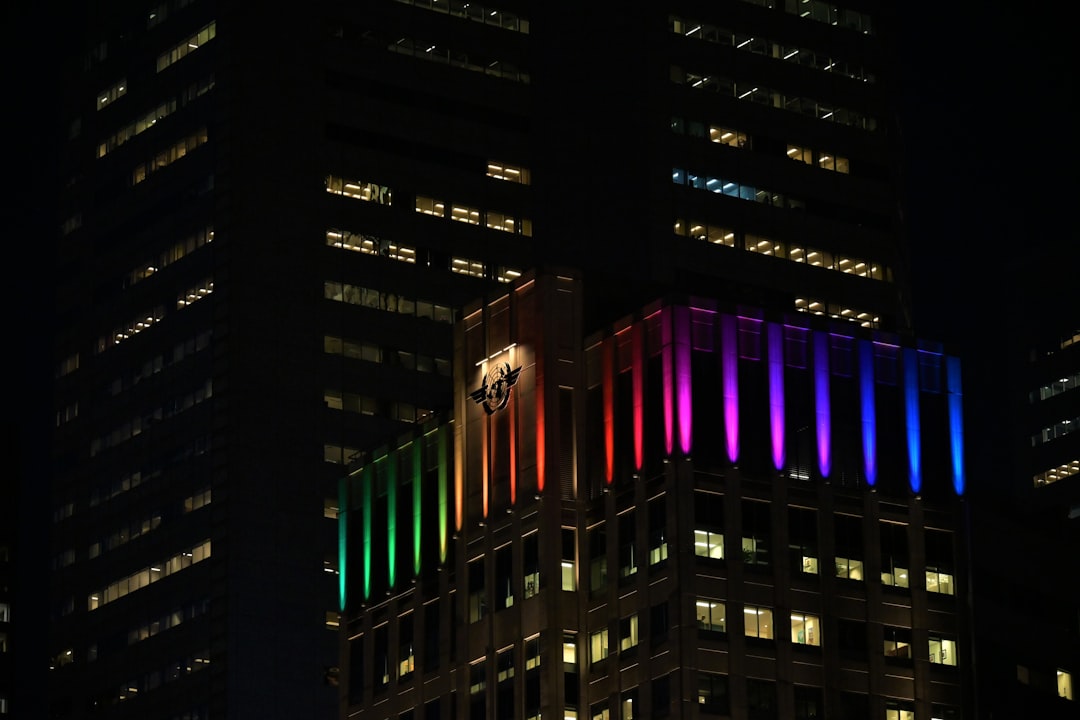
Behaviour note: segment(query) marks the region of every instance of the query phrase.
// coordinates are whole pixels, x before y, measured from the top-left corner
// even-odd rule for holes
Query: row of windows
[[[214,292],[214,284],[213,280],[209,278],[205,278],[187,289],[181,292],[177,299],[176,305],[177,309],[183,308],[207,297]]]
[[[1080,428],[1080,416],[1073,418],[1069,418],[1063,419],[1049,426],[1043,428],[1037,433],[1031,436],[1031,446],[1035,446],[1055,440],[1071,433]]]
[[[815,150],[798,145],[788,144],[786,154],[791,159],[807,164],[814,165],[816,160],[816,164],[819,168],[846,174],[850,173],[850,164],[849,159],[826,151]]]
[[[209,613],[209,600],[203,600],[180,607],[153,619],[139,624],[131,628],[127,634],[127,644],[132,645],[157,635],[167,630],[178,626],[185,622]]]
[[[794,305],[796,311],[821,316],[827,316],[834,319],[838,319],[856,323],[862,327],[871,328],[876,328],[880,326],[881,319],[879,315],[871,312],[845,306],[835,303],[808,298],[796,298]]]
[[[201,47],[216,37],[216,21],[212,21],[192,35],[158,56],[156,63],[156,69],[159,73]]]
[[[115,397],[127,391],[153,376],[173,367],[209,347],[212,336],[212,331],[206,330],[192,337],[179,341],[173,345],[170,351],[158,354],[146,360],[141,364],[136,364],[122,375],[114,378],[109,382],[105,389],[106,394],[111,397]]]
[[[127,93],[127,83],[126,77],[97,94],[96,109],[99,111]]]
[[[727,180],[712,176],[701,175],[679,168],[672,168],[672,182],[677,185],[684,185],[695,189],[706,190],[710,192],[740,199],[761,203],[766,205],[791,209],[805,209],[805,200],[790,197],[781,193],[760,189],[748,184],[744,184],[733,180]]]
[[[530,219],[516,216],[499,211],[485,210],[472,206],[456,203],[447,204],[443,200],[417,194],[415,201],[415,211],[423,214],[443,218],[448,217],[452,220],[474,225],[482,225],[490,229],[528,236],[532,236],[532,224]]]
[[[1029,398],[1029,402],[1033,403],[1047,399],[1080,387],[1080,372],[1066,375],[1047,384],[1040,386],[1037,392],[1030,393]]]
[[[478,53],[470,53],[426,40],[408,37],[403,37],[387,44],[386,49],[391,52],[431,61],[528,85],[531,81],[530,74],[522,70],[514,63]]]
[[[396,0],[399,2],[470,20],[479,23],[519,32],[525,34],[529,34],[529,19],[506,11],[502,11],[490,6],[485,6],[463,0]]]
[[[449,377],[452,371],[452,365],[449,359],[403,350],[382,347],[374,343],[344,339],[332,336],[324,336],[324,353],[370,362],[390,364],[421,372],[435,373]]]
[[[324,394],[324,402],[327,408],[366,415],[372,415],[384,417],[408,423],[421,422],[433,416],[432,410],[417,407],[410,403],[385,400],[357,394],[345,392],[335,389],[325,389]]]
[[[768,88],[749,82],[739,81],[720,75],[688,71],[678,66],[671,66],[670,76],[673,83],[696,89],[714,92],[741,100],[767,105],[771,107],[805,115],[818,119],[871,131],[877,131],[877,118],[849,108],[845,108],[813,98],[787,94],[778,89]]]
[[[801,47],[786,45],[776,41],[749,34],[736,32],[727,28],[675,16],[668,16],[668,30],[678,35],[736,48],[740,50],[783,60],[825,72],[837,73],[853,79],[871,83],[876,81],[875,76],[860,63],[837,60],[827,54]]]
[[[784,11],[791,14],[796,14],[803,18],[840,27],[864,34],[870,35],[874,34],[871,16],[865,13],[839,6],[825,0],[741,0],[747,3],[775,10],[779,1]]]
[[[393,195],[391,188],[387,186],[355,179],[346,179],[340,176],[328,175],[325,179],[326,191],[330,193],[387,206],[392,205]]]
[[[1064,479],[1075,476],[1080,475],[1080,459],[1075,459],[1071,461],[1037,474],[1033,477],[1034,485],[1037,487],[1045,486]]]
[[[147,329],[165,318],[164,306],[158,305],[114,329],[107,335],[99,337],[96,346],[96,352],[101,353],[113,347]],[[176,308],[180,309],[211,294],[213,290],[213,279],[207,278],[195,285],[178,293],[176,300]]]
[[[131,184],[136,185],[146,180],[150,174],[170,165],[209,141],[208,133],[205,127],[192,134],[179,140],[169,147],[156,154],[151,160],[139,164],[131,171]]]
[[[330,246],[388,258],[411,264],[417,263],[418,253],[416,248],[399,244],[374,235],[358,233],[332,228],[326,231],[326,242]],[[478,260],[455,256],[448,258],[448,266],[451,272],[482,278],[488,277],[488,264]],[[504,266],[499,266],[494,279],[508,284],[521,275],[520,271]],[[428,267],[432,267],[432,255],[425,252]],[[506,230],[508,226],[505,221],[498,229]],[[488,213],[489,219],[493,215]]]
[[[403,297],[391,292],[384,292],[345,283],[326,281],[324,285],[324,295],[326,299],[394,313],[406,314],[439,322],[452,324],[454,312],[451,307],[435,304],[429,301]]]
[[[723,245],[836,271],[879,280],[891,279],[891,270],[868,259],[856,258],[815,248],[802,244],[784,242],[737,230],[731,227],[712,225],[702,221],[677,218],[674,224],[674,234],[714,244]]]
[[[151,276],[157,272],[187,256],[204,246],[213,242],[214,238],[214,230],[212,226],[208,226],[197,231],[162,250],[155,258],[142,264],[128,273],[124,283],[124,287],[129,287]]]
[[[685,134],[691,137],[706,138],[705,130],[708,126],[708,138],[710,142],[748,150],[753,148],[752,136],[742,131],[728,127],[715,125],[693,120],[687,120],[679,116],[672,116],[671,121],[671,129],[673,133],[681,135]]]
[[[155,565],[146,567],[132,574],[112,582],[102,590],[91,593],[87,600],[87,610],[91,611],[127,595],[163,578],[181,571],[210,557],[211,553],[211,540],[204,541]]]
[[[213,74],[191,84],[184,89],[177,98],[169,98],[122,127],[97,145],[97,157],[100,158],[111,152],[129,140],[151,128],[159,121],[175,112],[178,106],[183,106],[212,90],[216,84]]]
[[[489,161],[487,165],[487,176],[496,179],[520,184],[531,185],[531,174],[528,168],[506,164],[501,162]]]
[[[213,392],[212,380],[208,378],[190,391],[175,395],[163,404],[148,410],[122,423],[106,434],[93,438],[90,443],[90,456],[94,457],[105,450],[119,445],[149,429],[153,425],[169,419],[198,405],[212,398]]]
[[[164,684],[175,681],[208,667],[210,663],[209,650],[202,650],[178,660],[169,663],[165,666],[141,674],[135,678],[121,684],[112,696],[106,699],[110,702],[122,702],[133,699],[144,693],[154,690]]]

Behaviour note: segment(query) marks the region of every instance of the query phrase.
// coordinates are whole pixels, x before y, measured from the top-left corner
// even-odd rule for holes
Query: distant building
[[[465,719],[812,718],[906,720],[967,717],[973,667],[962,527],[964,482],[959,361],[936,346],[803,315],[783,314],[687,296],[658,300],[585,336],[581,320],[586,290],[574,272],[521,277],[503,293],[466,306],[456,329],[454,413],[369,454],[341,483],[339,560],[342,619],[341,718]]]
[[[906,338],[912,331],[903,216],[893,3],[749,0],[691,4],[543,3],[508,0],[495,5],[422,0],[256,5],[218,0],[90,1],[66,5],[63,21],[82,40],[59,49],[65,134],[58,139],[58,245],[48,276],[56,291],[52,406],[56,419],[50,462],[51,508],[29,508],[50,534],[48,614],[49,714],[58,720],[149,717],[171,720],[332,718],[338,712],[337,481],[357,454],[447,413],[460,398],[451,381],[455,326],[466,304],[539,267],[578,266],[590,291],[572,341],[673,291],[762,309],[761,325],[833,319],[853,333],[870,329]],[[566,482],[550,466],[552,488]]]

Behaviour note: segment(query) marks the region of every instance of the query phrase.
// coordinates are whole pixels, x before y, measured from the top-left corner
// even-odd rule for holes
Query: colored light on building
[[[422,480],[421,461],[422,457],[421,448],[422,440],[417,440],[412,443],[412,490],[413,512],[413,538],[414,574],[419,575],[421,568],[422,515],[421,502],[421,488]]]
[[[445,563],[448,556],[449,531],[448,524],[449,512],[448,479],[449,458],[448,457],[449,443],[447,439],[448,428],[444,426],[439,428],[437,437],[438,447],[438,500],[439,516],[438,520],[439,532],[440,563]]]
[[[813,334],[814,365],[813,369],[816,424],[816,434],[819,471],[822,477],[829,478],[831,471],[831,409],[829,355],[830,345],[829,336],[821,331]]]
[[[876,411],[873,345],[865,341],[858,344],[859,379],[859,396],[861,415],[864,472],[868,484],[872,487],[876,484],[877,474]]]
[[[338,529],[339,609],[345,611],[347,599],[347,572],[349,559],[348,554],[348,525],[350,518],[350,512],[346,510],[348,506],[349,486],[352,478],[347,478],[339,483],[338,516],[337,521]]]
[[[614,400],[614,337],[609,337],[602,343],[602,381],[604,428],[605,473],[605,482],[610,485],[613,481],[614,475],[614,439],[615,435]]]
[[[670,456],[674,448],[674,365],[672,335],[672,309],[668,307],[662,311],[661,321],[662,325],[662,381],[665,454]]]
[[[904,408],[905,412],[909,467],[909,485],[913,493],[919,493],[921,489],[921,437],[919,407],[919,384],[917,350],[909,348],[904,348],[903,355]]]
[[[361,475],[362,512],[363,520],[362,536],[363,540],[363,593],[365,601],[371,597],[371,581],[372,523],[373,487],[374,481],[373,466],[366,466]]]
[[[638,322],[632,326],[632,375],[631,379],[633,400],[633,434],[635,469],[641,471],[644,461],[644,331],[642,323]]]
[[[786,460],[785,441],[784,367],[782,326],[769,322],[767,329],[769,408],[772,450],[772,457],[775,469],[782,470]]]
[[[965,488],[965,481],[962,404],[961,377],[961,369],[959,357],[947,357],[946,363],[949,421],[950,447],[952,463],[953,484],[956,495],[963,495]]]
[[[674,337],[673,337],[678,425],[681,451],[685,454],[690,454],[692,446],[692,377],[690,325],[689,310],[683,306],[674,309]]]
[[[727,454],[731,463],[737,462],[739,457],[739,419],[738,358],[736,320],[733,316],[722,315],[720,319],[721,327],[721,351],[724,423]]]
[[[376,465],[382,462],[386,462],[387,468],[387,550],[388,572],[388,585],[392,588],[395,584],[396,552],[397,488],[397,458],[394,454],[389,459],[385,456],[376,461]]]

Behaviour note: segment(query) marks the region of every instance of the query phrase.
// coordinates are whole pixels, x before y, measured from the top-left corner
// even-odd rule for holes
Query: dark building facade
[[[1077,713],[1076,675],[1080,666],[1080,596],[1073,581],[1080,552],[1080,435],[1077,422],[1080,412],[1080,332],[1050,332],[1044,327],[1016,333],[1026,341],[1016,343],[1008,355],[1009,366],[1015,368],[1001,395],[1011,401],[1003,418],[1009,440],[1008,464],[996,469],[990,488],[973,494],[972,540],[978,672],[978,716],[991,719],[1022,715],[1068,719]]]
[[[368,455],[341,483],[340,602],[343,610],[341,718],[736,718],[882,718],[900,720],[966,717],[973,668],[962,529],[964,481],[959,361],[933,344],[907,342],[845,324],[691,297],[654,302],[585,336],[581,320],[582,284],[572,271],[524,277],[503,294],[466,306],[457,327],[455,412],[451,422],[433,422]]]
[[[597,327],[675,289],[774,313],[825,317],[906,337],[911,330],[897,166],[891,3],[775,0],[650,5],[632,13],[610,2],[473,4],[392,0],[320,3],[254,14],[248,4],[208,0],[74,3],[65,19],[77,37],[65,59],[56,271],[51,505],[39,520],[49,527],[49,711],[52,717],[264,718],[333,717],[337,708],[337,481],[351,458],[453,407],[454,329],[465,304],[549,262],[579,267],[593,294],[581,303],[584,326]]]

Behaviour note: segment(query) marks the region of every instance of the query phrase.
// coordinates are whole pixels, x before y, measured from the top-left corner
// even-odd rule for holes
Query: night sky
[[[993,378],[1007,369],[995,348],[1016,330],[1041,323],[1045,307],[1055,307],[1061,328],[1067,320],[1080,327],[1080,241],[1072,216],[1080,200],[1077,184],[1077,127],[1075,62],[1062,6],[1022,6],[963,0],[958,2],[907,4],[903,127],[906,152],[907,224],[911,248],[917,335],[939,340],[964,358],[969,438],[994,436],[976,434],[982,426],[997,428],[994,398],[1004,385]],[[48,241],[55,224],[49,192],[57,183],[54,152],[63,126],[55,108],[56,66],[50,55],[72,28],[55,24],[57,7],[19,8],[5,2],[2,69],[4,76],[4,188],[0,208],[7,253],[3,262],[8,383],[15,388],[4,405],[4,419],[18,434],[23,471],[34,480],[23,498],[48,507],[46,436],[54,414],[48,385],[52,377],[47,324],[54,265]],[[44,541],[47,521],[28,524],[29,541]],[[36,18],[48,11],[53,17],[47,25]],[[49,514],[36,512],[22,515],[36,520]]]

